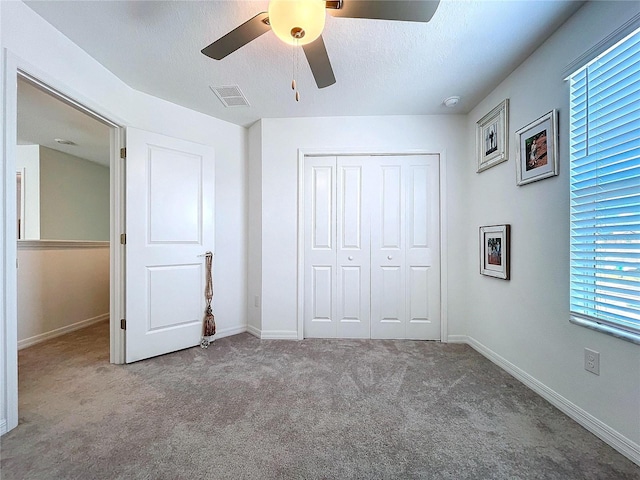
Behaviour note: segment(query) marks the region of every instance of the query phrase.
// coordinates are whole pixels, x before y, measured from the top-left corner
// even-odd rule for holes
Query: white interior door
[[[128,363],[194,346],[200,342],[204,309],[205,271],[203,254],[208,250],[213,251],[214,239],[214,153],[211,147],[131,128],[127,132],[126,187],[126,320],[126,362]]]
[[[304,219],[305,270],[304,293],[304,337],[440,339],[439,194],[439,159],[437,155],[418,156],[350,157],[311,157],[306,159],[304,177],[305,206]]]
[[[439,178],[439,158],[436,154],[415,156],[379,157],[372,158],[369,164],[374,170],[372,174],[375,191],[378,195],[373,204],[371,216],[371,307],[372,313],[371,338],[387,338],[431,340],[440,340],[440,323]]]

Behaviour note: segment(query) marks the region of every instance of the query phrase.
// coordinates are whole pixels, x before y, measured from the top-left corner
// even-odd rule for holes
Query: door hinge
[[[120,327],[122,330],[126,330],[126,319],[121,319],[120,323]]]
[[[122,233],[120,236],[120,242],[122,245],[126,245],[126,233]]]
[[[126,148],[121,148],[120,151],[120,158],[122,159],[126,159]]]

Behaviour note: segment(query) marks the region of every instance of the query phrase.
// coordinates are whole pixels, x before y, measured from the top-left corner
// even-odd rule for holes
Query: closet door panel
[[[336,198],[335,185],[336,161],[335,157],[320,157],[308,159],[305,163],[305,174],[304,192],[305,196],[304,229],[304,277],[304,337],[336,338],[337,333],[336,310],[335,298],[336,294]]]
[[[370,271],[369,218],[366,187],[366,160],[361,157],[337,157],[337,164],[337,257],[337,320],[338,318],[337,335],[342,338],[370,338]]]

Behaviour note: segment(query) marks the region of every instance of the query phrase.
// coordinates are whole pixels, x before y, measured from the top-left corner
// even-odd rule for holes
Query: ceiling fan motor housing
[[[305,35],[305,30],[300,27],[295,27],[291,29],[291,36],[296,39],[300,39],[304,37]]]

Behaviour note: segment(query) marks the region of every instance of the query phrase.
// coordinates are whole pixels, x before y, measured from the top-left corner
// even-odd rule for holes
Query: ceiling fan
[[[335,0],[331,1],[317,0],[270,0],[268,11],[260,13],[203,49],[202,53],[218,61],[270,30],[286,43],[302,47],[318,87],[324,88],[336,83],[333,71],[322,36],[327,11],[331,16],[340,17],[421,22],[428,22],[435,13],[440,0]]]

